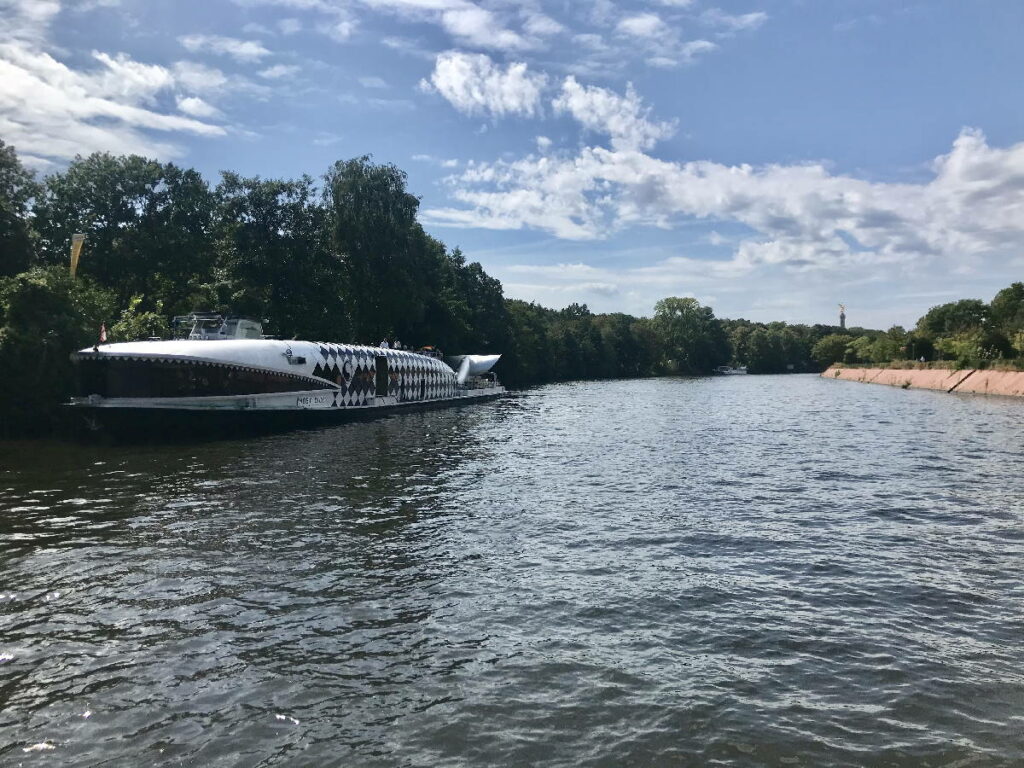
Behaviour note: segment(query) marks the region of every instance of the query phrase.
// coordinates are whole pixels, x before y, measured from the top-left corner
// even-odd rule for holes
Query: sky
[[[421,221],[429,232],[502,280],[506,295],[560,308],[577,301],[596,311],[650,315],[659,298],[692,295],[723,317],[833,324],[843,302],[851,326],[911,326],[930,306],[965,297],[987,299],[1024,274],[1024,2],[1004,0],[275,0],[0,0],[0,137],[40,174],[61,170],[74,156],[99,151],[140,154],[198,169],[214,184],[222,169],[266,177],[320,176],[334,161],[368,154],[407,170],[409,190],[421,198]]]

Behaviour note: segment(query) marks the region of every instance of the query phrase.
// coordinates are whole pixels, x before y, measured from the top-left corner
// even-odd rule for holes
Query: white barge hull
[[[315,423],[318,416],[327,421],[344,413],[363,416],[380,410],[477,402],[506,392],[495,380],[473,379],[458,382],[456,372],[442,360],[418,353],[357,345],[259,339],[211,341],[203,340],[138,342],[106,345],[82,350],[71,356],[78,370],[78,395],[68,404],[96,426],[117,422],[124,426],[136,419],[169,423],[172,414],[189,414],[191,423],[203,414],[236,415],[234,423],[267,421],[258,416],[274,416],[278,426],[287,426],[292,415],[296,424]]]

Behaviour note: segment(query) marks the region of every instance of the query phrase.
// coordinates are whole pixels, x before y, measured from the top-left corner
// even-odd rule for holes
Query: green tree
[[[461,340],[462,344],[482,352],[500,352],[509,341],[508,322],[501,282],[486,273],[479,262],[465,263],[461,250],[457,249],[449,256],[457,277],[454,293],[446,295],[445,305],[452,314],[452,307],[466,307],[467,337]]]
[[[779,334],[762,327],[754,327],[746,337],[745,352],[745,363],[752,374],[779,373],[784,366],[784,354]]]
[[[961,368],[976,367],[986,364],[990,360],[1013,355],[1013,347],[1006,337],[992,329],[976,328],[941,337],[935,340],[935,347],[943,359],[956,361]]]
[[[548,328],[555,313],[536,304],[509,298],[505,303],[508,318],[510,343],[504,351],[501,362],[503,379],[513,386],[520,386],[557,380],[555,362],[548,334]]]
[[[217,241],[221,279],[228,292],[223,301],[232,312],[268,320],[268,330],[286,338],[341,339],[349,337],[350,331],[343,295],[344,285],[340,263],[331,246],[330,217],[311,178],[307,176],[294,180],[262,180],[225,172],[216,190],[217,206]]]
[[[79,231],[87,235],[78,272],[113,290],[123,307],[135,296],[142,296],[144,309],[153,309],[160,300],[169,312],[188,311],[188,299],[199,284],[211,280],[214,256],[212,232],[213,196],[198,172],[136,156],[116,157],[103,153],[76,158],[65,172],[46,177],[44,192],[35,208],[42,260],[49,265],[66,265],[71,234]]]
[[[952,335],[988,326],[990,319],[990,310],[987,304],[978,299],[965,299],[932,307],[918,322],[917,328],[919,332],[931,338]]]
[[[155,311],[140,311],[139,307],[142,302],[142,297],[135,297],[129,302],[129,306],[123,310],[119,318],[110,328],[108,334],[108,342],[125,342],[158,338],[164,339],[169,337],[170,331],[166,316],[162,314],[162,305],[158,303]]]
[[[837,362],[843,362],[846,355],[847,347],[852,340],[849,335],[841,334],[829,334],[819,339],[813,346],[811,352],[812,359],[823,369]]]
[[[1016,282],[998,292],[990,304],[990,313],[993,324],[1007,336],[1011,336],[1024,329],[1024,283]]]
[[[0,369],[5,372],[0,378],[0,434],[44,434],[56,423],[60,406],[71,394],[74,375],[68,354],[97,341],[101,323],[108,321],[113,311],[114,298],[87,279],[72,280],[63,266],[49,269],[38,269],[0,280]]]
[[[416,220],[419,199],[406,191],[407,174],[391,164],[373,164],[368,155],[347,161],[336,163],[326,176],[333,223],[334,245],[341,257],[342,270],[355,336],[371,340],[413,330],[426,314],[426,289],[423,278],[434,279],[437,265],[426,265],[429,241]]]
[[[655,307],[654,324],[663,345],[664,358],[669,369],[676,372],[690,374],[709,373],[715,368],[728,362],[731,356],[728,338],[722,324],[714,315],[710,307],[703,306],[693,298],[670,297],[659,301]]]
[[[30,217],[31,203],[39,194],[40,188],[31,172],[22,165],[13,147],[0,140],[0,277],[11,276],[29,269],[34,260],[35,240]]]
[[[853,338],[847,346],[844,358],[844,362],[849,363],[864,363],[872,361],[872,348],[874,343],[874,339],[867,335],[860,335]]]

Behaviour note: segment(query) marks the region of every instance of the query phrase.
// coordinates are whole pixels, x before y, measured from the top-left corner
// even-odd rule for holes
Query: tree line
[[[812,349],[812,357],[820,368],[835,363],[860,364],[889,364],[905,362],[935,363],[963,368],[983,368],[999,365],[1020,369],[1024,366],[1024,283],[1015,282],[1000,291],[987,303],[979,299],[963,299],[934,306],[920,318],[912,330],[896,325],[884,332],[855,329],[822,337]]]
[[[503,353],[499,374],[512,387],[573,379],[705,374],[724,364],[747,365],[752,374],[815,371],[829,363],[881,352],[891,332],[721,319],[693,298],[668,297],[656,304],[652,317],[594,313],[579,303],[558,311],[504,296],[501,284],[460,251],[427,234],[417,220],[419,199],[408,191],[406,174],[396,166],[361,157],[336,162],[319,178],[267,179],[226,172],[212,185],[195,170],[146,158],[99,153],[74,159],[67,168],[39,179],[21,163],[13,147],[0,142],[0,368],[0,434],[46,431],[73,387],[69,353],[95,342],[102,322],[111,342],[170,335],[169,317],[201,309],[264,319],[267,333],[280,337],[368,343],[394,337],[414,346],[430,344],[449,352]],[[929,355],[975,338],[954,312],[943,319],[956,332],[932,339]],[[68,275],[69,244],[74,232],[87,235],[76,279]]]

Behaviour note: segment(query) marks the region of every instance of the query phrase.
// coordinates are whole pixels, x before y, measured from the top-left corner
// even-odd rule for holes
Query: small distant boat
[[[746,366],[740,366],[734,367],[726,365],[716,367],[715,373],[722,375],[746,375],[748,371]]]

